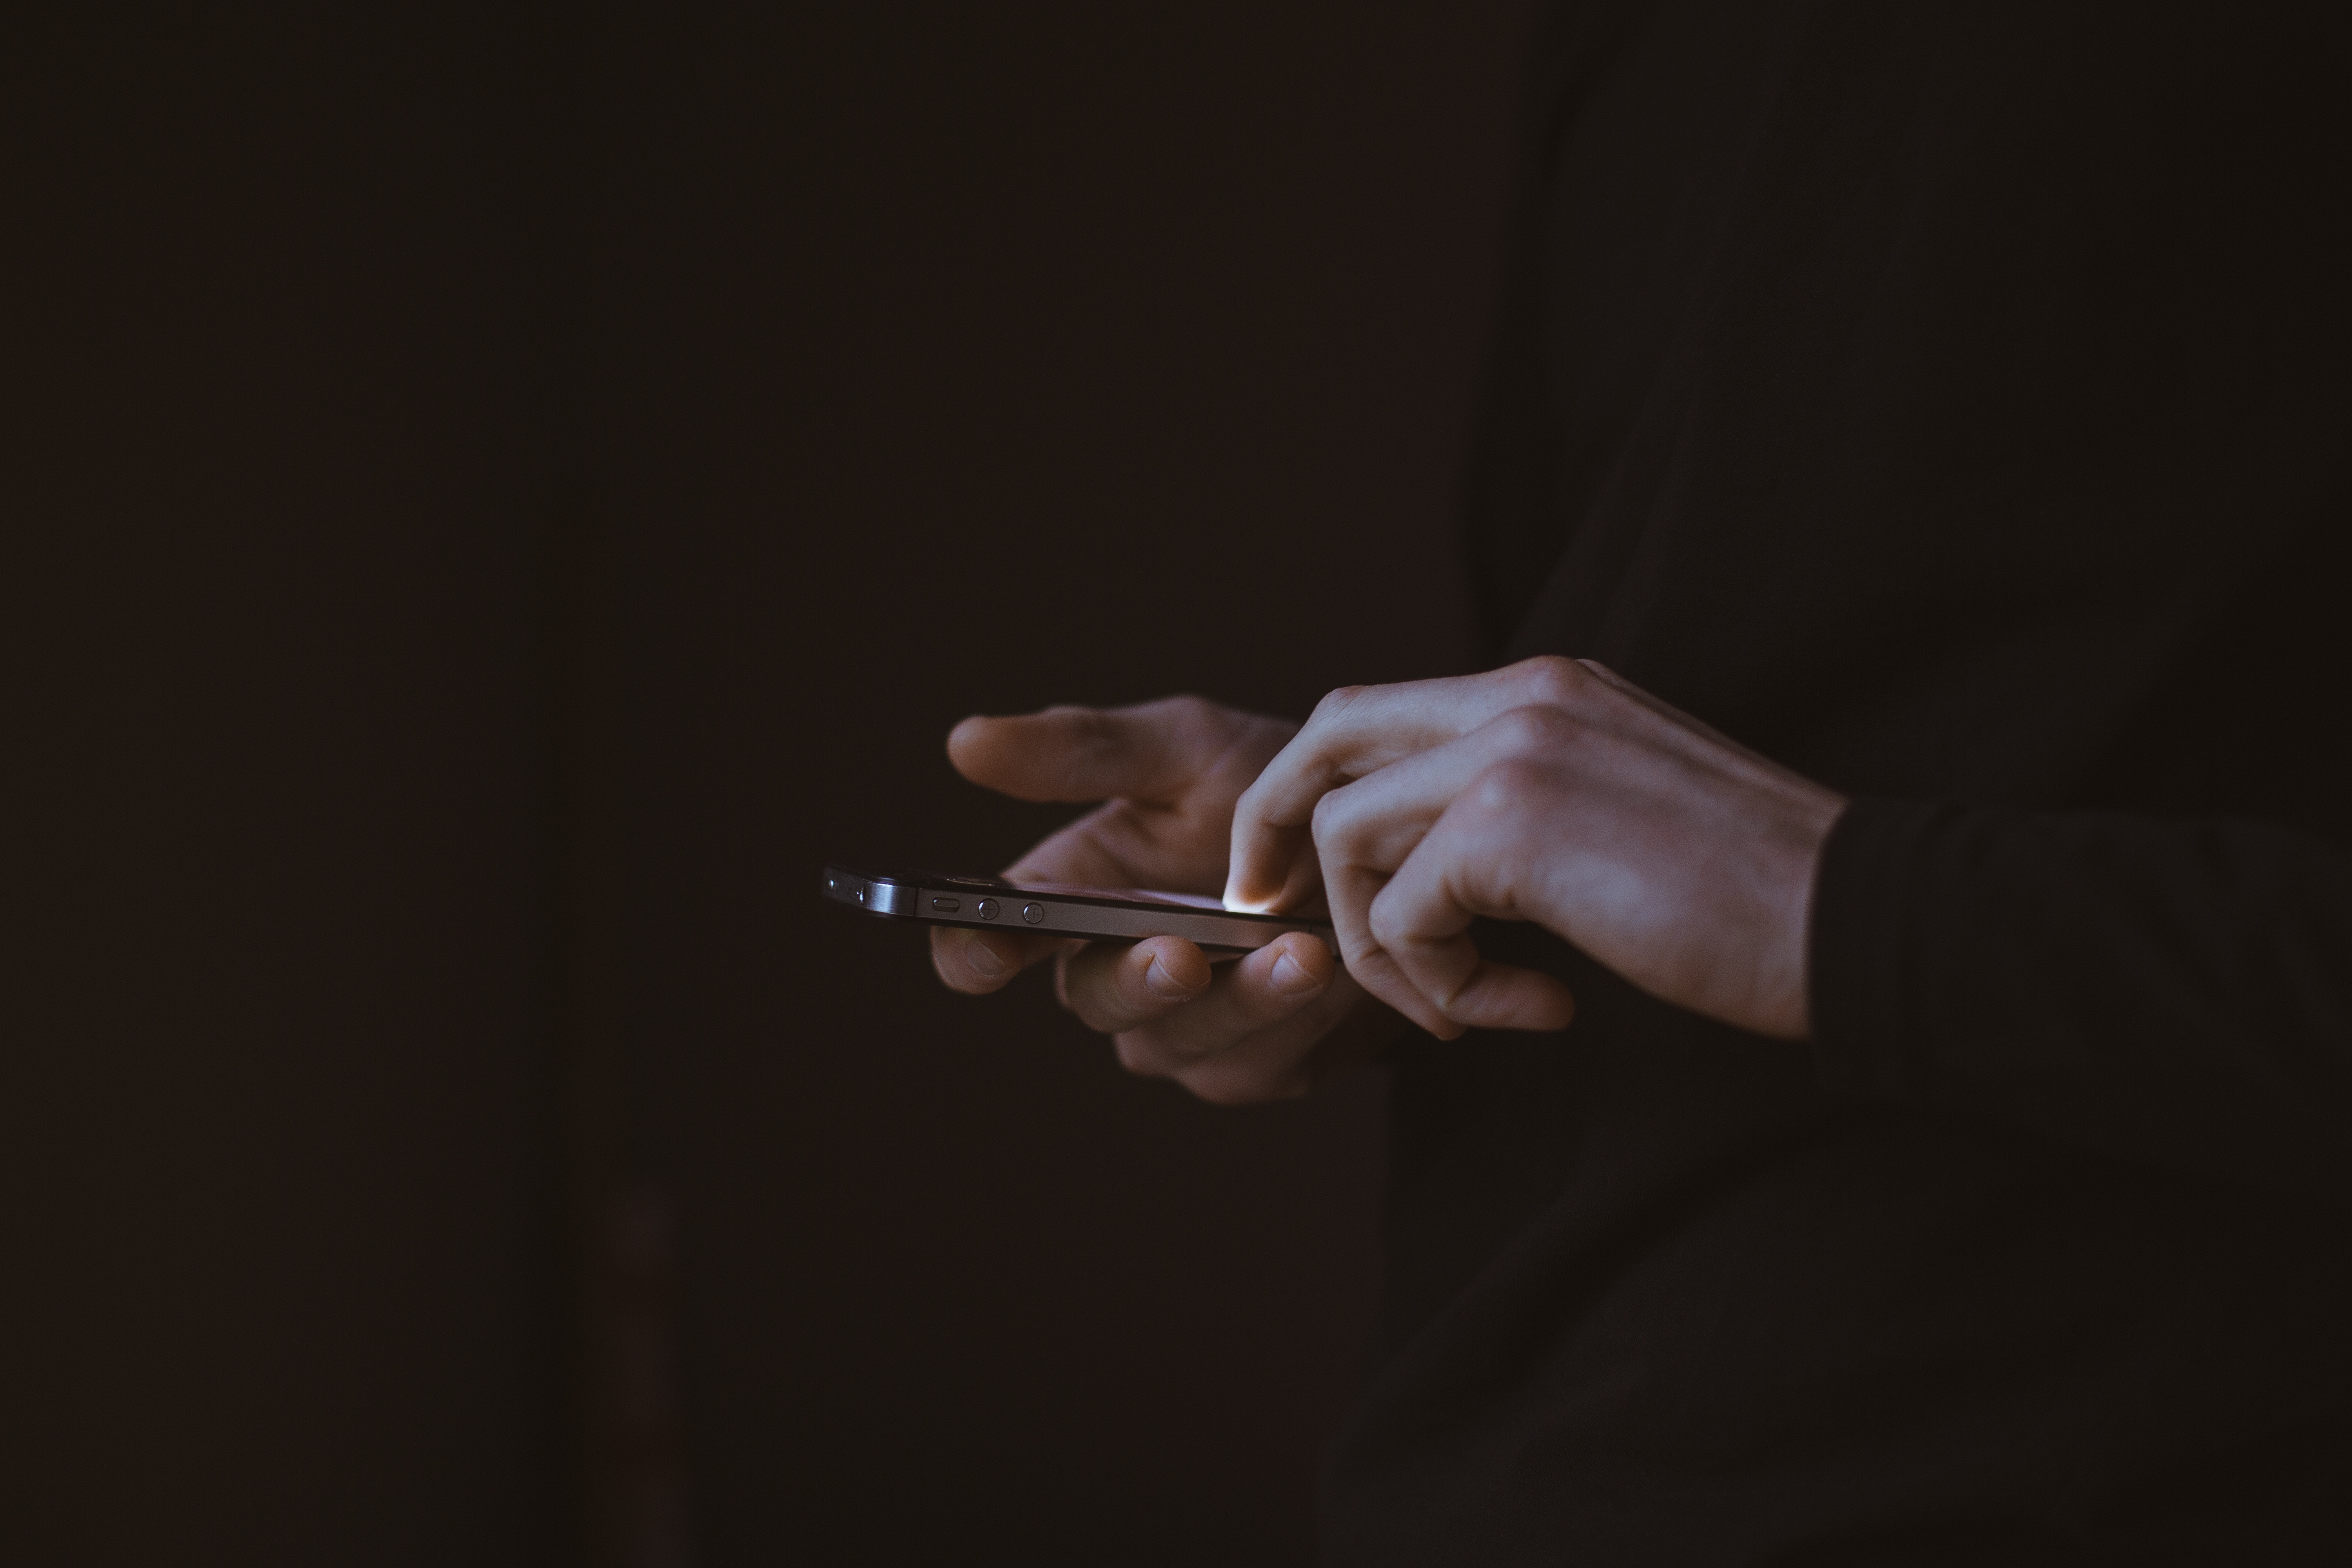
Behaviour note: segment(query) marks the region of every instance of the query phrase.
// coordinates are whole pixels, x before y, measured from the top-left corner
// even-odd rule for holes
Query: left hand
[[[1112,1036],[1119,1060],[1133,1072],[1169,1078],[1212,1102],[1233,1103],[1303,1094],[1313,1081],[1370,1054],[1399,1021],[1350,981],[1319,939],[1294,932],[1231,963],[1214,965],[1196,945],[1172,934],[1129,942],[1079,942],[1004,930],[933,927],[933,963],[945,984],[969,994],[997,991],[1028,965],[1053,959],[1060,1000],[1087,1025]],[[1063,707],[1027,716],[967,719],[948,739],[952,764],[973,781],[1030,801],[1105,802],[1032,847],[1006,874],[1012,879],[1214,893],[1225,874],[1234,803],[1295,731],[1295,724],[1181,696],[1115,710]]]
[[[1328,894],[1349,973],[1368,990],[1442,1038],[1475,1027],[1556,1029],[1569,1023],[1573,1000],[1554,978],[1481,960],[1465,932],[1475,916],[1537,921],[1651,994],[1735,1026],[1789,1039],[1810,1033],[1805,950],[1815,868],[1843,798],[1735,744],[1591,662],[1543,657],[1479,676],[1333,692],[1236,805],[1227,901],[1238,907],[1291,909],[1320,884]]]

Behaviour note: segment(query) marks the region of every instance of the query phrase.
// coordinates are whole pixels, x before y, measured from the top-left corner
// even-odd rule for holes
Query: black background
[[[1297,715],[1329,685],[1457,669],[1474,658],[1448,534],[1493,276],[1524,5],[1280,5],[248,10],[178,16],[81,8],[20,26],[5,70],[7,718],[13,792],[6,942],[7,1484],[0,1554],[19,1562],[914,1561],[950,1552],[1037,1563],[1307,1562],[1313,1453],[1361,1350],[1376,1290],[1377,1079],[1243,1113],[1126,1077],[1034,978],[986,1003],[938,991],[915,936],[821,907],[816,867],[847,856],[992,870],[1066,814],[987,798],[953,777],[939,742],[962,714],[1192,691]]]

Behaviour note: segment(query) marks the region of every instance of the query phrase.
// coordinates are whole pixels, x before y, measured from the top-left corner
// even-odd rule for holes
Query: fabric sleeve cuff
[[[1900,1100],[1921,1098],[1931,1089],[1925,1041],[1917,1038],[1910,1013],[1908,939],[1918,924],[1915,917],[1929,842],[1957,812],[1947,805],[1864,797],[1852,801],[1832,830],[1817,870],[1809,935],[1809,989],[1815,1069],[1825,1088]]]

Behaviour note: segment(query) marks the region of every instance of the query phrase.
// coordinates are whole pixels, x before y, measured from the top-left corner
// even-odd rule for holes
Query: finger
[[[1369,920],[1360,920],[1339,932],[1347,974],[1370,994],[1388,1004],[1422,1029],[1442,1039],[1454,1039],[1465,1031],[1465,1026],[1450,1018],[1437,1004],[1426,997],[1371,933]],[[1365,906],[1378,902],[1375,897],[1361,900]]]
[[[1010,983],[1023,969],[1050,956],[1066,943],[1065,940],[950,927],[932,927],[929,945],[936,973],[950,989],[971,994],[989,994]]]
[[[1181,938],[1162,935],[1129,945],[1107,942],[1086,943],[1068,952],[1057,972],[1057,986],[1063,1004],[1090,1027],[1103,1033],[1117,1034],[1150,1024],[1186,1005],[1210,989],[1213,973],[1208,960],[1197,946]]]
[[[1345,865],[1389,874],[1400,867],[1449,805],[1493,764],[1516,756],[1553,755],[1586,738],[1590,726],[1560,709],[1531,705],[1508,710],[1466,735],[1423,752],[1324,795],[1315,805],[1311,820],[1316,848],[1328,879],[1332,867]]]
[[[1421,996],[1370,932],[1369,907],[1388,880],[1388,872],[1341,861],[1326,869],[1326,889],[1336,933],[1348,974],[1363,988],[1405,1014],[1415,1025],[1443,1038],[1454,1038],[1463,1031]]]
[[[1606,688],[1591,670],[1572,660],[1547,656],[1477,676],[1379,687],[1341,689],[1325,699],[1307,724],[1259,775],[1236,805],[1225,902],[1236,908],[1282,910],[1308,895],[1316,880],[1304,858],[1315,803],[1327,792],[1476,730],[1503,712],[1527,706],[1573,708]]]
[[[1562,1029],[1573,1017],[1573,998],[1559,982],[1538,972],[1488,963],[1478,954],[1466,931],[1477,915],[1517,916],[1512,884],[1518,858],[1507,851],[1514,835],[1497,832],[1476,813],[1449,813],[1433,827],[1372,902],[1370,921],[1374,939],[1420,1000],[1458,1026],[1537,1030]],[[1374,991],[1404,1011],[1399,998]]]
[[[1229,749],[1232,715],[1200,698],[1178,697],[1113,710],[1061,706],[1026,716],[967,718],[951,731],[947,744],[951,763],[966,777],[991,789],[1033,802],[1091,802],[1120,797],[1161,804],[1171,803],[1202,777],[1204,763]]]
[[[1287,1019],[1261,1030],[1226,1049],[1171,1071],[1168,1076],[1196,1096],[1216,1104],[1242,1104],[1303,1096],[1319,1077],[1367,1058],[1398,1021],[1393,1012],[1372,1002],[1342,970],[1330,987]]]
[[[1199,998],[1148,1025],[1121,1032],[1118,1044],[1122,1062],[1132,1071],[1171,1077],[1197,1062],[1223,1054],[1294,1017],[1330,990],[1339,970],[1328,947],[1311,934],[1294,931],[1224,967]]]
[[[1369,906],[1452,803],[1494,763],[1517,755],[1551,754],[1579,740],[1578,720],[1558,709],[1525,706],[1499,715],[1469,735],[1412,756],[1324,795],[1314,807],[1313,835],[1330,913],[1350,971],[1384,999],[1402,983],[1384,984],[1395,966],[1370,931]],[[1441,1014],[1405,1011],[1425,1028],[1445,1035]]]

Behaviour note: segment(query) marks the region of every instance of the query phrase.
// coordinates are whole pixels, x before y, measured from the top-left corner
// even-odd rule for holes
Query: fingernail
[[[1287,996],[1303,997],[1323,989],[1327,982],[1311,974],[1286,952],[1278,956],[1269,974],[1269,983],[1275,990]]]
[[[967,942],[967,963],[982,978],[994,979],[1003,976],[1007,971],[1007,963],[988,943],[974,936]]]
[[[1194,994],[1194,989],[1171,973],[1156,957],[1148,966],[1145,978],[1147,986],[1155,995],[1165,1000],[1185,1000]]]

